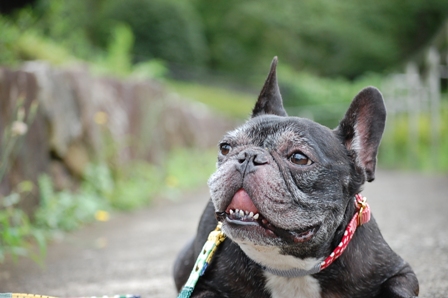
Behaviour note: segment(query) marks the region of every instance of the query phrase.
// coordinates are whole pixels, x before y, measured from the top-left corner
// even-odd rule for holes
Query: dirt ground
[[[183,245],[194,235],[200,214],[208,199],[208,194],[206,188],[184,195],[176,201],[160,200],[148,208],[134,212],[114,215],[110,221],[96,223],[69,235],[49,247],[46,260],[42,267],[27,259],[22,259],[15,263],[8,261],[0,266],[0,292],[16,292],[58,296],[94,296],[120,294],[136,294],[145,297],[177,297],[172,278],[172,265],[176,255]],[[367,197],[373,212],[387,241],[415,270],[420,282],[420,297],[448,297],[448,198],[448,177],[387,171],[379,171],[374,182],[368,185],[363,193]]]

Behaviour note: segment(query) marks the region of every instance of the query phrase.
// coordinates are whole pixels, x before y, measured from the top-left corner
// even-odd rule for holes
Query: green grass
[[[20,57],[24,60],[41,60],[46,61],[54,65],[66,65],[78,61],[69,51],[60,45],[42,36],[36,32],[30,31],[26,31],[21,33],[15,43],[16,51]]]
[[[257,99],[257,94],[250,94],[233,90],[229,88],[202,85],[197,83],[189,83],[177,81],[167,81],[167,87],[179,94],[182,98],[186,98],[203,103],[218,113],[226,116],[241,119],[245,119],[249,117]]]
[[[205,186],[208,178],[214,171],[216,166],[217,150],[212,149],[207,150],[179,148],[172,151],[169,155],[167,163],[165,168],[166,172],[165,179],[165,185],[170,188],[176,188],[182,190],[193,189],[199,186]]]
[[[442,101],[442,107],[440,111],[440,124],[438,132],[433,130],[431,123],[431,116],[429,112],[420,114],[417,119],[416,128],[415,132],[411,133],[409,120],[409,116],[405,114],[389,117],[381,146],[379,152],[379,161],[382,166],[388,168],[395,168],[424,171],[427,172],[448,172],[448,97]],[[435,135],[439,137],[435,139],[431,136]]]

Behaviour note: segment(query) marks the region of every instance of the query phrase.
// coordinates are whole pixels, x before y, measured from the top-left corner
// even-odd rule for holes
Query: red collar
[[[371,216],[370,207],[367,203],[367,199],[360,194],[356,194],[355,199],[355,205],[357,211],[349,223],[339,244],[329,256],[322,262],[320,266],[320,270],[327,268],[331,264],[344,252],[353,236],[358,226],[367,223],[370,219]]]

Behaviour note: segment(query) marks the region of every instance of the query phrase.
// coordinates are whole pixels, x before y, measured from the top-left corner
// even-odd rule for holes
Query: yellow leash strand
[[[190,274],[189,278],[179,294],[177,298],[187,298],[191,297],[191,295],[199,278],[203,275],[212,258],[216,251],[218,246],[225,240],[226,236],[221,230],[222,223],[221,225],[220,221],[214,231],[209,234],[208,239],[205,243],[202,249]]]

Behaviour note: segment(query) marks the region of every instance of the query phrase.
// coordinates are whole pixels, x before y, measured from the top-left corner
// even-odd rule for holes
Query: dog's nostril
[[[243,152],[244,153],[240,153],[237,158],[238,162],[242,164],[243,163],[247,160],[247,154]]]
[[[268,156],[264,153],[253,152],[249,152],[245,151],[240,153],[237,158],[238,162],[241,164],[245,163],[247,161],[252,161],[250,162],[254,164],[252,165],[263,165],[269,163],[269,161]]]
[[[255,155],[254,160],[254,164],[256,165],[260,165],[267,164],[269,160],[268,161],[268,157],[264,154],[257,154],[259,155]]]

